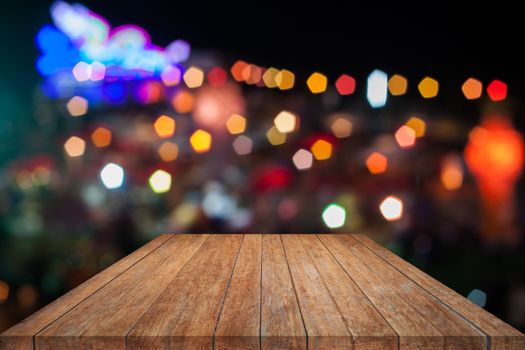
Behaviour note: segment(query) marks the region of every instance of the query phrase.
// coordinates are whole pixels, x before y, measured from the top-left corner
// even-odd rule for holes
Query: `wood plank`
[[[355,349],[397,349],[398,343],[398,336],[355,283],[341,267],[322,243],[316,235],[300,235],[303,246],[313,262],[318,272],[324,281],[327,288],[330,294],[340,310],[353,337]]]
[[[262,241],[262,268],[261,313],[261,348],[264,350],[285,350],[289,349],[293,350],[306,349],[307,342],[306,334],[294,288],[281,239],[279,235],[271,234],[264,234]]]
[[[44,307],[29,317],[6,331],[0,335],[0,349],[21,350],[28,350],[33,349],[33,336],[77,305],[142,259],[167,241],[173,238],[173,235],[164,234],[157,237],[139,249],[125,257],[66,294],[65,294],[50,304]]]
[[[485,349],[487,344],[486,338],[483,333],[455,314],[448,308],[434,298],[427,292],[386,263],[367,248],[349,235],[317,235],[340,264],[347,272],[397,333],[399,337],[399,344],[401,349],[416,349],[420,348],[431,349]]]
[[[212,235],[195,255],[130,331],[127,336],[128,349],[210,349],[213,345],[213,335],[224,298],[243,239],[243,235]]]
[[[286,255],[299,303],[302,313],[308,336],[308,348],[317,349],[347,349],[352,348],[352,336],[344,319],[338,307],[330,295],[322,279],[304,248],[298,235],[288,235],[281,235]]]
[[[260,324],[261,318],[260,314],[261,290],[261,252],[262,236],[259,234],[247,234],[244,238],[235,267],[229,288],[228,289],[214,337],[216,349],[260,349]]]
[[[373,251],[377,255],[383,259],[399,271],[426,290],[463,317],[467,319],[477,326],[491,338],[491,349],[525,349],[525,336],[513,327],[502,321],[446,286],[409,263],[360,233],[352,236]]]
[[[209,235],[177,235],[172,239],[168,241],[135,265],[119,276],[35,336],[36,350],[61,349],[78,349],[82,348],[97,349],[126,349],[125,335],[159,296],[197,250],[207,239]]]

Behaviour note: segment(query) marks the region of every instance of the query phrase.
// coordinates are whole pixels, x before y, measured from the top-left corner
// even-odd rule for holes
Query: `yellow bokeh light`
[[[280,133],[289,133],[295,130],[297,126],[297,118],[293,113],[286,111],[282,111],[275,117],[274,122],[274,124],[277,129]]]
[[[322,93],[326,90],[328,81],[326,76],[318,72],[314,72],[307,80],[307,85],[311,92],[315,94]]]
[[[425,121],[420,118],[416,117],[412,117],[404,124],[407,126],[413,129],[415,133],[416,138],[420,138],[424,136],[426,131],[426,125]]]
[[[203,70],[197,67],[193,66],[192,66],[185,72],[183,77],[184,81],[189,88],[196,88],[201,87],[204,81],[204,74]]]
[[[156,121],[154,123],[154,128],[157,134],[160,138],[168,138],[172,136],[175,132],[176,125],[175,120],[165,115],[161,115],[163,116],[158,117]]]
[[[408,83],[407,79],[403,76],[398,74],[395,74],[389,79],[388,84],[388,89],[391,95],[396,96],[404,95],[407,91]]]
[[[181,114],[186,113],[188,113],[192,111],[194,106],[194,98],[193,94],[188,91],[184,90],[179,90],[173,97],[171,101],[172,105],[176,112]]]
[[[275,126],[273,126],[267,131],[266,136],[270,144],[274,146],[280,145],[285,143],[287,137],[285,133],[283,133],[279,132]]]
[[[418,86],[418,89],[423,98],[427,98],[426,99],[435,97],[438,93],[439,89],[439,85],[438,81],[430,77],[424,77],[426,78],[422,79]]]
[[[283,69],[276,74],[275,78],[275,82],[280,90],[286,90],[291,89],[294,87],[295,79],[295,75],[291,71]]]
[[[401,148],[410,148],[414,146],[415,145],[416,135],[415,130],[405,125],[403,125],[397,130],[395,134],[395,138],[398,144]]]
[[[336,117],[331,124],[330,127],[334,135],[338,138],[345,138],[350,136],[352,132],[352,125],[351,121],[343,117]]]
[[[172,142],[168,141],[166,141],[159,147],[158,152],[160,158],[165,162],[167,162],[172,161],[177,159],[179,153],[179,149],[178,145]]]
[[[315,142],[311,147],[311,149],[310,149],[314,156],[316,160],[325,160],[331,158],[333,150],[333,147],[331,143],[325,140],[321,139]]]
[[[232,114],[234,115],[230,116],[226,122],[226,127],[230,134],[239,134],[244,132],[246,128],[246,118],[238,114]]]
[[[85,151],[85,141],[81,138],[76,136],[72,136],[65,142],[64,147],[65,150],[69,157],[78,157],[83,155]]]
[[[81,116],[86,114],[88,110],[88,104],[89,106],[87,99],[84,98],[79,96],[74,96],[67,102],[66,107],[71,116],[76,117]]]
[[[101,148],[109,146],[111,142],[112,136],[112,134],[110,130],[104,127],[99,127],[92,133],[91,138],[95,146]]]
[[[387,157],[382,154],[377,152],[373,152],[366,160],[366,165],[368,169],[371,174],[378,174],[382,173],[386,171],[388,165],[388,161]]]
[[[278,86],[275,79],[279,71],[278,69],[271,67],[264,72],[264,73],[262,78],[264,83],[267,88],[274,88]]]
[[[211,134],[203,130],[199,129],[192,134],[190,138],[190,143],[195,152],[199,153],[203,153],[209,151],[211,147],[212,143],[212,139]]]
[[[151,188],[155,193],[164,193],[169,191],[171,187],[172,179],[172,175],[167,172],[161,169],[157,170],[150,176],[148,181]]]
[[[462,91],[467,100],[471,100],[480,98],[482,94],[483,88],[483,84],[478,80],[474,78],[470,78],[466,80],[462,86]]]

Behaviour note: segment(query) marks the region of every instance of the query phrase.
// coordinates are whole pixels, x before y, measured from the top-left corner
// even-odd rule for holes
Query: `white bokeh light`
[[[105,187],[109,189],[114,189],[118,188],[123,185],[124,179],[124,170],[121,166],[114,163],[109,163],[105,166],[104,166],[100,173],[100,177]]]

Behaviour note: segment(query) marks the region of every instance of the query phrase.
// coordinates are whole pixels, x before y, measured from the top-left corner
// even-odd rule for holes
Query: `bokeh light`
[[[356,82],[354,78],[348,75],[344,74],[343,73],[336,81],[335,86],[340,95],[347,96],[345,95],[350,95],[354,93],[356,88]]]
[[[278,86],[278,85],[275,79],[279,71],[278,69],[271,67],[264,72],[264,73],[262,77],[264,83],[267,88],[274,88]]]
[[[100,172],[100,177],[102,182],[106,188],[111,189],[115,189],[121,187],[124,181],[124,169],[120,165],[113,163],[109,163],[104,166]]]
[[[161,73],[161,79],[164,85],[169,86],[175,86],[179,84],[181,80],[182,74],[181,70],[177,67],[175,66],[169,65],[165,67]]]
[[[407,92],[408,84],[408,80],[403,76],[398,74],[395,74],[389,79],[388,84],[388,89],[391,95],[395,96],[399,96],[403,95]]]
[[[292,113],[288,111],[281,111],[274,119],[274,124],[277,129],[280,133],[284,133],[284,134],[293,132],[296,128],[298,124],[297,121],[297,117]]]
[[[313,144],[310,149],[313,155],[316,160],[326,160],[330,158],[331,158],[333,150],[333,145],[329,142],[325,140],[321,139],[315,141],[314,144]]]
[[[250,153],[251,153],[253,146],[253,140],[248,137],[244,135],[239,135],[241,136],[236,137],[232,145],[236,154],[241,155],[246,155]]]
[[[313,161],[313,155],[312,153],[305,149],[300,149],[293,155],[292,159],[295,166],[298,170],[306,170],[312,167]]]
[[[389,196],[384,199],[381,203],[379,207],[382,214],[384,218],[388,221],[394,221],[398,220],[402,217],[403,213],[403,202],[398,198],[394,196]]]
[[[104,79],[105,78],[106,70],[106,66],[103,64],[99,62],[96,61],[91,63],[91,75],[90,80],[93,81],[100,81]]]
[[[204,81],[204,74],[203,70],[197,67],[193,66],[192,66],[184,73],[183,77],[184,81],[188,88],[196,88],[201,87]]]
[[[336,116],[333,120],[330,126],[331,130],[335,137],[340,138],[346,138],[350,136],[351,135],[353,126],[352,127],[352,122],[346,118],[342,116]]]
[[[463,168],[461,158],[458,154],[450,154],[443,158],[441,165],[441,169],[440,178],[443,185],[446,189],[451,191],[459,189],[462,185],[463,181]]]
[[[80,96],[74,96],[67,102],[66,107],[68,111],[71,116],[76,117],[84,115],[87,113],[89,104],[87,99],[84,98]]]
[[[261,81],[263,72],[261,68],[257,66],[252,64],[248,64],[243,70],[242,73],[245,83],[252,85],[258,84]]]
[[[326,91],[327,86],[328,82],[327,78],[324,74],[317,72],[312,73],[307,80],[307,85],[310,91],[315,94],[322,93]]]
[[[109,146],[111,143],[112,138],[112,134],[110,130],[104,127],[99,127],[92,133],[91,137],[93,144],[97,147],[101,148]]]
[[[294,73],[288,70],[284,69],[278,72],[275,77],[275,82],[280,90],[288,90],[293,88],[294,86],[295,81],[295,77]]]
[[[244,81],[243,71],[248,65],[248,63],[244,61],[240,60],[237,60],[232,66],[230,71],[235,81],[240,82]]]
[[[368,76],[367,83],[367,98],[371,107],[375,108],[379,108],[385,106],[387,101],[387,87],[388,81],[387,74],[380,70],[375,70]]]
[[[173,107],[176,112],[181,114],[188,113],[192,111],[194,106],[194,97],[192,93],[186,90],[178,90],[174,95],[171,101]]]
[[[160,156],[161,160],[165,162],[169,162],[177,159],[178,157],[179,152],[179,148],[177,144],[173,142],[169,141],[165,141],[165,142],[161,144],[158,150],[159,158]]]
[[[5,282],[1,280],[0,281],[0,304],[4,303],[7,299],[9,296],[9,289],[10,291],[9,285]]]
[[[64,147],[65,150],[68,156],[73,157],[78,157],[83,155],[85,151],[85,141],[81,138],[76,136],[72,136],[65,142]]]
[[[341,206],[337,204],[333,203],[327,206],[323,211],[322,218],[326,226],[331,229],[341,228],[345,223],[346,219],[346,210]]]
[[[274,126],[273,126],[266,132],[266,137],[269,143],[274,146],[280,145],[285,143],[287,138],[286,133],[282,133]]]
[[[388,162],[388,158],[384,155],[378,152],[374,152],[368,156],[366,160],[366,165],[370,173],[376,175],[374,174],[379,174],[384,172],[387,170]]]
[[[203,130],[200,129],[196,131],[190,136],[190,143],[195,152],[200,153],[204,153],[209,151],[211,147],[212,143],[212,139],[211,134]]]
[[[439,89],[439,85],[438,81],[433,78],[429,77],[426,77],[422,79],[418,85],[418,89],[422,97],[427,99],[436,97],[438,93]]]
[[[414,146],[415,144],[416,138],[416,134],[415,130],[410,127],[403,125],[396,131],[395,136],[396,141],[401,148],[410,148]]]
[[[208,72],[207,76],[207,80],[210,86],[215,87],[219,87],[224,85],[227,81],[227,73],[223,68],[219,67],[214,67]]]
[[[486,305],[487,297],[486,293],[481,290],[477,289],[473,289],[468,295],[467,298],[468,299],[473,303],[483,308]]]
[[[471,100],[477,99],[481,97],[483,89],[483,84],[478,80],[474,78],[468,78],[463,84],[461,88],[462,91],[466,99]]]
[[[234,84],[228,84],[218,88],[214,88],[210,86],[203,86],[196,94],[193,115],[194,120],[198,125],[207,129],[218,130],[223,130],[226,122],[229,117],[234,114],[244,114],[245,102],[240,87]]]
[[[73,66],[72,73],[74,77],[77,81],[82,82],[90,80],[92,73],[92,69],[91,65],[85,62],[81,61],[80,61],[74,67]]]
[[[188,42],[182,39],[178,39],[169,44],[166,48],[166,53],[169,60],[174,64],[179,63],[186,61],[189,57],[191,53],[191,48]]]
[[[171,174],[164,170],[158,169],[150,176],[148,181],[149,185],[154,192],[159,194],[167,192],[171,189],[172,178]]]
[[[161,115],[161,116],[157,118],[153,125],[155,130],[155,131],[160,138],[168,138],[174,135],[176,126],[175,120],[165,115]]]
[[[507,95],[507,85],[503,82],[499,80],[493,80],[487,87],[487,93],[489,97],[492,101],[501,101],[505,99]]]
[[[246,118],[238,114],[232,114],[234,115],[230,116],[226,122],[226,127],[229,133],[235,135],[235,134],[239,134],[244,132],[246,128]]]
[[[424,120],[418,117],[412,117],[404,124],[407,126],[413,129],[415,133],[416,138],[421,138],[425,135],[426,129],[426,124]]]

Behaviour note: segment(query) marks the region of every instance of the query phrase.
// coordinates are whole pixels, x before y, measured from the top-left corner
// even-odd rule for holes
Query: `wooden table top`
[[[243,234],[198,235],[178,234],[160,236],[0,335],[0,349],[272,349],[525,349],[525,336],[518,331],[362,235],[332,234],[313,235]]]

